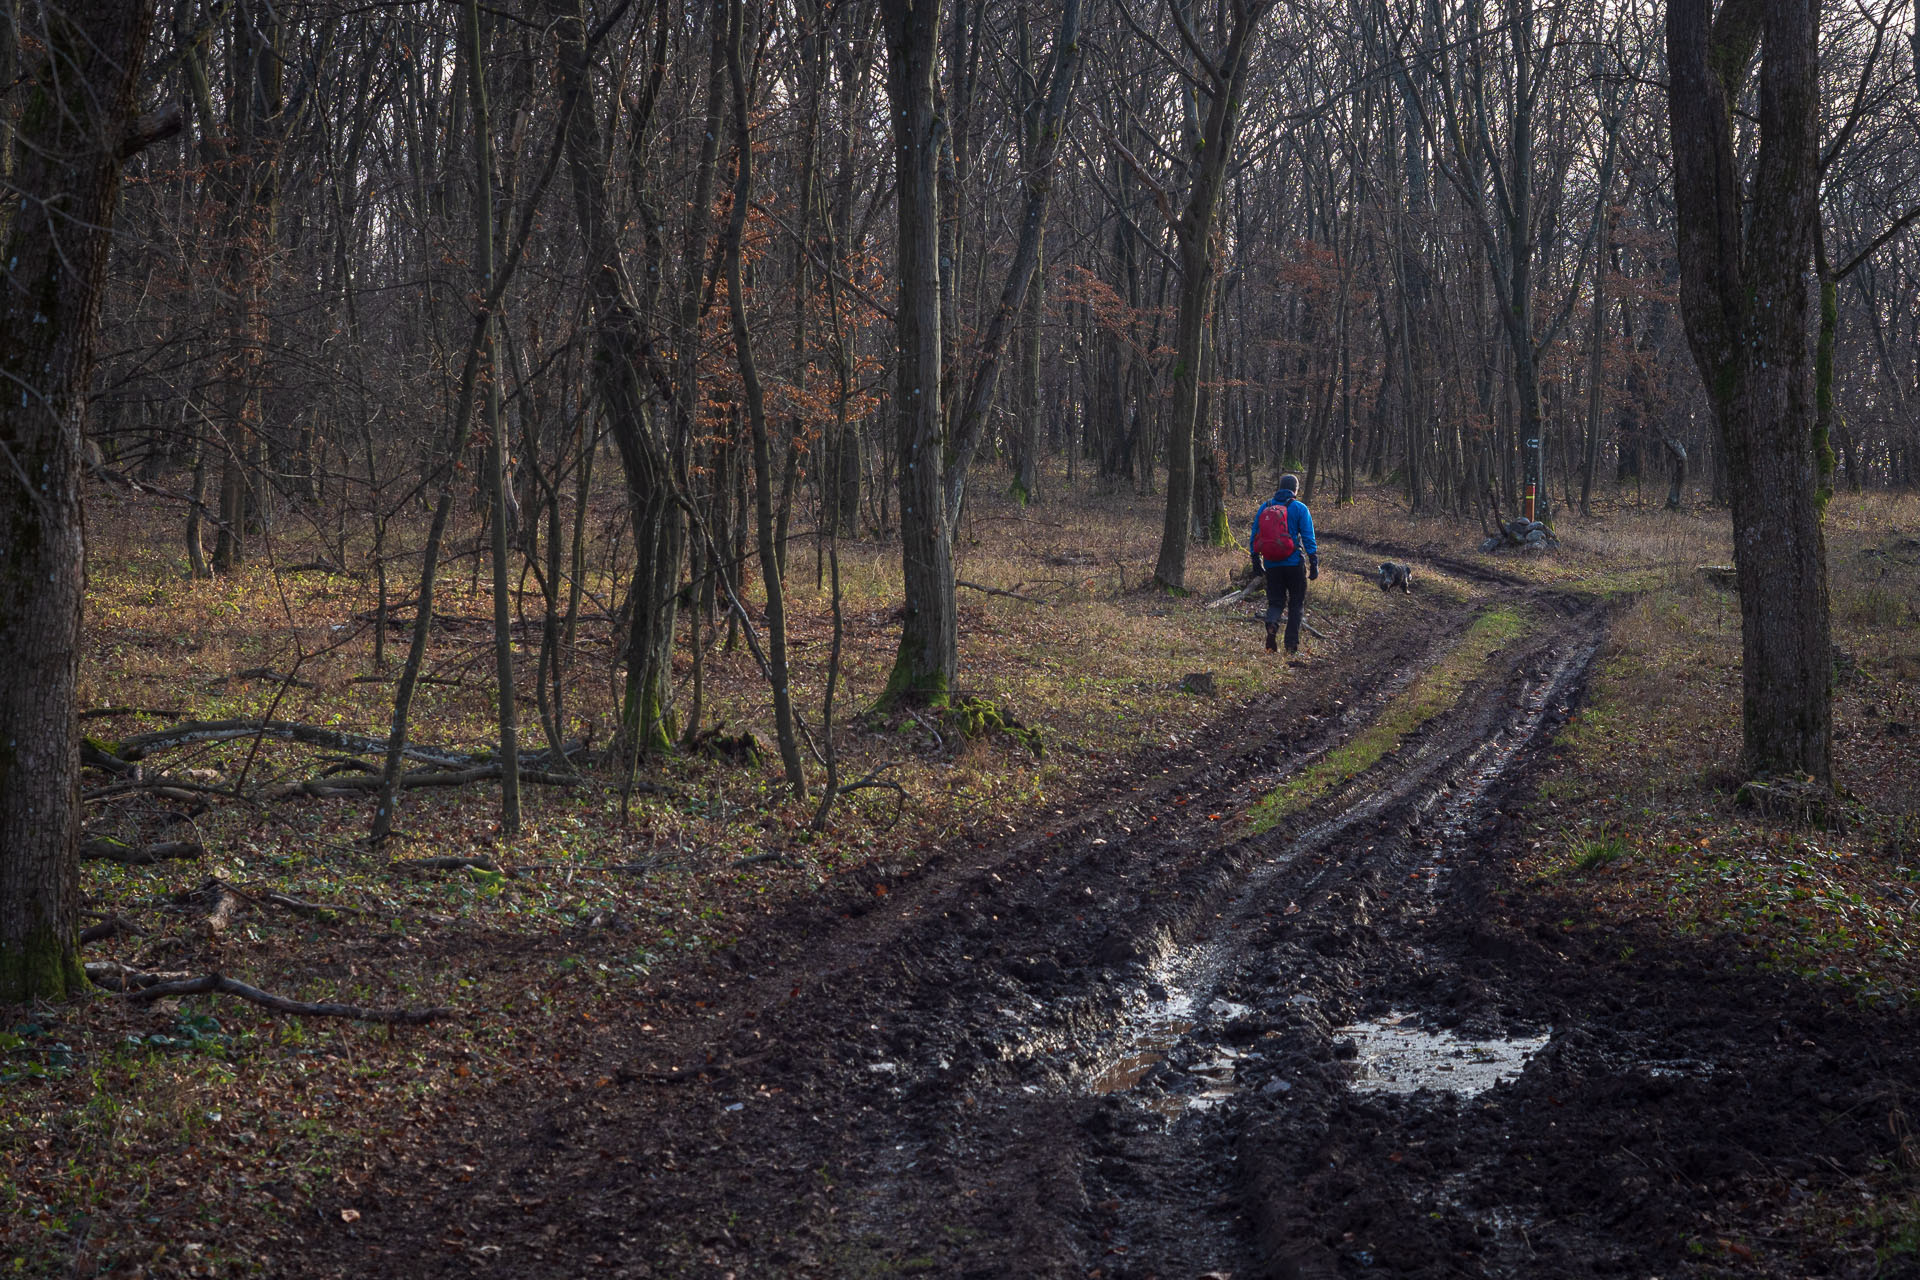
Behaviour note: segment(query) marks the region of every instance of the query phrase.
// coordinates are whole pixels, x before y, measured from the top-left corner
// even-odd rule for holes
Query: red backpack
[[[1272,503],[1263,509],[1258,522],[1251,550],[1270,563],[1286,560],[1295,554],[1296,544],[1290,533],[1289,512],[1293,499],[1287,501]]]

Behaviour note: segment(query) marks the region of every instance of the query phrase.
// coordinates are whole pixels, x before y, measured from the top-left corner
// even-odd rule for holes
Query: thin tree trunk
[[[1226,45],[1209,62],[1211,94],[1202,130],[1193,140],[1192,182],[1184,208],[1174,223],[1182,273],[1176,329],[1172,408],[1167,440],[1168,476],[1165,515],[1153,581],[1163,590],[1183,593],[1194,485],[1195,438],[1206,314],[1214,279],[1213,226],[1240,123],[1242,100],[1260,25],[1271,6],[1266,3],[1236,5]]]
[[[775,535],[771,453],[763,390],[759,378],[746,311],[742,270],[742,244],[754,179],[748,98],[740,51],[745,20],[742,0],[731,0],[728,6],[727,69],[732,88],[736,167],[732,207],[725,247],[726,284],[737,360],[747,410],[753,450],[758,554],[762,570],[769,646],[768,673],[774,704],[776,736],[788,781],[797,799],[805,799],[807,786],[797,735],[790,693],[782,561]]]
[[[506,467],[507,447],[501,409],[500,380],[503,372],[496,357],[497,315],[485,318],[481,359],[486,380],[487,486],[490,503],[492,585],[498,710],[498,735],[501,770],[501,833],[509,838],[518,834],[520,824],[519,774],[517,748],[517,717],[509,588],[508,512]],[[486,65],[477,0],[468,0],[466,18],[470,63],[468,80],[473,111],[478,202],[476,211],[478,268],[482,288],[490,292],[494,274],[494,183],[490,109],[486,92]]]

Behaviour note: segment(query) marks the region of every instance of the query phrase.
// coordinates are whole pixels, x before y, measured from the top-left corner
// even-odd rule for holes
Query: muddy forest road
[[[1040,813],[1029,830],[931,854],[911,872],[875,863],[754,932],[707,967],[661,981],[646,1009],[611,1015],[573,1089],[502,1086],[478,1124],[365,1188],[350,1226],[331,1205],[309,1217],[300,1271],[323,1276],[814,1276],[1101,1277],[1740,1275],[1898,1274],[1894,1267],[1780,1227],[1811,1201],[1847,1196],[1889,1155],[1916,1076],[1910,1027],[1847,1010],[1793,979],[1756,974],[1711,947],[1567,928],[1566,905],[1506,878],[1555,731],[1578,700],[1606,621],[1597,604],[1482,573],[1441,592],[1400,598],[1393,619],[1222,715],[1208,732],[1119,763],[1077,811]],[[1298,810],[1259,832],[1258,801],[1291,785]],[[1497,611],[1512,623],[1492,641],[1474,623]]]

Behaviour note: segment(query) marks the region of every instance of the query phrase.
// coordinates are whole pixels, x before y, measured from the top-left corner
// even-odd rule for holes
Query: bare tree
[[[1830,461],[1818,452],[1808,346],[1808,283],[1819,197],[1817,5],[1813,0],[1723,0],[1715,13],[1707,0],[1670,0],[1667,19],[1675,205],[1685,329],[1713,409],[1728,467],[1742,617],[1744,767],[1753,774],[1809,775],[1822,784],[1831,782],[1831,649],[1822,502]],[[1757,144],[1750,173],[1744,175],[1732,121],[1758,58]]]
[[[35,0],[20,14],[37,47],[25,66],[27,100],[18,125],[19,154],[9,194],[17,203],[5,234],[0,301],[0,539],[0,640],[13,666],[0,688],[0,1003],[63,996],[84,986],[78,953],[79,736],[75,701],[80,651],[85,542],[82,508],[82,429],[123,160],[144,141],[135,125],[135,90],[152,18],[152,4],[120,0]]]

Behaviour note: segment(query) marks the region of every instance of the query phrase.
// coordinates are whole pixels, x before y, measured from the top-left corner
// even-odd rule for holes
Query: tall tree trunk
[[[899,459],[898,475],[905,612],[896,660],[880,701],[911,700],[944,701],[957,673],[957,613],[946,485],[941,397],[943,351],[940,307],[939,124],[935,91],[941,0],[880,0],[888,54],[887,83],[892,112],[897,196],[897,349],[895,404]]]
[[[46,0],[24,6],[40,51],[18,124],[18,166],[11,183],[21,196],[4,241],[5,276],[0,281],[0,370],[9,392],[0,398],[0,450],[9,472],[0,483],[0,648],[11,655],[9,677],[0,683],[0,1003],[65,997],[85,985],[78,954],[77,846],[81,820],[79,741],[76,702],[85,560],[82,473],[84,412],[118,193],[122,149],[131,135],[137,79],[152,18],[152,3],[122,0]]]
[[[1682,305],[1688,340],[1714,410],[1729,482],[1742,617],[1744,767],[1753,774],[1809,775],[1822,783],[1831,782],[1831,645],[1822,507],[1830,457],[1816,427],[1808,354],[1808,272],[1818,211],[1819,86],[1816,0],[1724,0],[1718,17],[1710,17],[1709,0],[1670,0],[1666,26],[1671,87],[1669,99]],[[1757,53],[1759,57],[1758,141],[1750,182],[1742,184],[1731,116]]]
[[[224,349],[216,371],[223,451],[220,481],[220,515],[212,564],[215,572],[232,572],[245,558],[245,540],[256,518],[260,495],[255,494],[261,439],[261,395],[268,339],[266,296],[277,205],[281,134],[284,124],[282,24],[273,8],[241,5],[232,14],[224,136],[205,63],[191,36],[181,32],[183,61],[200,133],[199,147],[211,190],[220,208],[220,238],[216,276],[225,308]],[[182,27],[190,20],[193,6],[181,6]]]
[[[651,292],[634,293],[621,255],[611,205],[606,156],[590,88],[593,58],[581,0],[552,0],[560,46],[560,83],[569,111],[565,150],[585,253],[594,318],[593,382],[623,467],[629,519],[634,541],[634,575],[630,589],[620,729],[628,760],[670,746],[673,738],[671,659],[680,571],[686,544],[685,517],[677,499],[670,449],[656,430],[645,373],[652,354],[647,314]],[[690,425],[695,386],[690,376],[676,384],[676,401]],[[714,33],[714,77],[724,76],[724,36]],[[656,261],[640,273],[647,290],[659,279]],[[704,200],[691,211],[696,222],[708,216]],[[646,210],[642,224],[657,227],[657,216]],[[724,4],[715,6],[717,19],[724,24]],[[649,254],[658,251],[654,238],[648,237]],[[720,123],[709,114],[709,133]],[[686,268],[697,272],[697,255]]]
[[[1153,582],[1163,590],[1184,592],[1185,567],[1194,490],[1195,438],[1207,306],[1214,290],[1213,225],[1240,124],[1242,100],[1260,23],[1271,7],[1271,3],[1236,4],[1226,44],[1207,61],[1210,94],[1204,125],[1192,140],[1191,182],[1185,206],[1173,223],[1180,254],[1181,279],[1176,330],[1172,414],[1167,437],[1168,476],[1165,515]]]

